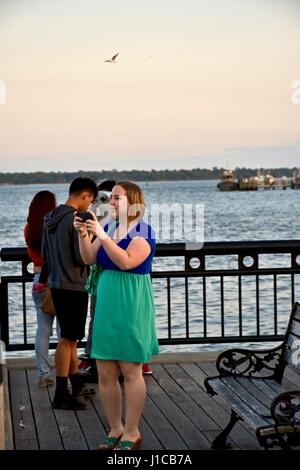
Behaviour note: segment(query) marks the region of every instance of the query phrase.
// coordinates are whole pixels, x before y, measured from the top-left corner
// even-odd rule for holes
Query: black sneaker
[[[84,410],[87,408],[85,404],[79,400],[73,397],[69,394],[68,394],[63,397],[54,397],[54,399],[52,402],[52,407],[53,409],[72,410]]]

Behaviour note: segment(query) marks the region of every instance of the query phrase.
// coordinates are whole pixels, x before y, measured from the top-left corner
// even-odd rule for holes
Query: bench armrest
[[[275,380],[280,383],[281,381],[285,365],[283,358],[283,343],[280,346],[272,349],[260,350],[253,350],[240,348],[234,349],[230,349],[221,353],[218,357],[216,363],[217,370],[221,376],[261,376]]]
[[[290,390],[292,391],[287,391],[280,394],[273,400],[270,407],[271,415],[277,425],[300,425],[300,420],[299,415],[295,416],[300,413],[300,390]]]

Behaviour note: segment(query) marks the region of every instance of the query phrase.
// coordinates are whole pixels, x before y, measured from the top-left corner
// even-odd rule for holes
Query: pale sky
[[[163,169],[223,166],[271,167],[300,165],[300,106],[291,103],[292,83],[300,78],[300,0],[294,0],[4,0],[0,0],[0,78],[6,87],[6,104],[0,104],[0,171],[59,171],[116,169]],[[103,62],[119,51],[116,65]]]

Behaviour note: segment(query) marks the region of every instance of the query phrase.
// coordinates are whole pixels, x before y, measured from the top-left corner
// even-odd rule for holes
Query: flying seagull
[[[105,62],[112,63],[116,63],[116,60],[115,60],[119,54],[120,53],[118,53],[114,55],[111,59],[105,60]]]

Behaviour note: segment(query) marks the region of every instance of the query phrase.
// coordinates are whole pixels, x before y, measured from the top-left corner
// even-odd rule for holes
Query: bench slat
[[[234,377],[227,377],[222,379],[223,383],[226,385],[237,395],[244,401],[246,405],[252,409],[255,413],[264,418],[271,418],[270,412],[269,408],[265,406],[260,402],[256,399],[255,395],[251,394],[247,389],[247,382],[250,381],[246,378],[241,378],[239,383]]]
[[[246,379],[246,384],[244,378],[240,377],[236,379],[241,385],[242,386],[246,387],[249,392],[250,393],[254,396],[264,405],[269,408],[271,401],[272,401],[270,397],[259,388],[256,383],[257,380],[252,380]]]
[[[269,384],[267,380],[259,379],[250,379],[259,389],[269,397],[270,401],[271,401],[279,394],[277,393],[281,393],[280,391],[276,391],[273,386],[278,387],[281,391],[281,386],[274,381],[272,381],[272,385]]]
[[[209,380],[209,382],[212,387],[216,392],[220,393],[231,406],[238,415],[242,416],[244,420],[254,428],[261,426],[265,426],[269,424],[269,420],[257,415],[242,399],[225,384],[223,382],[221,378],[214,378]]]

